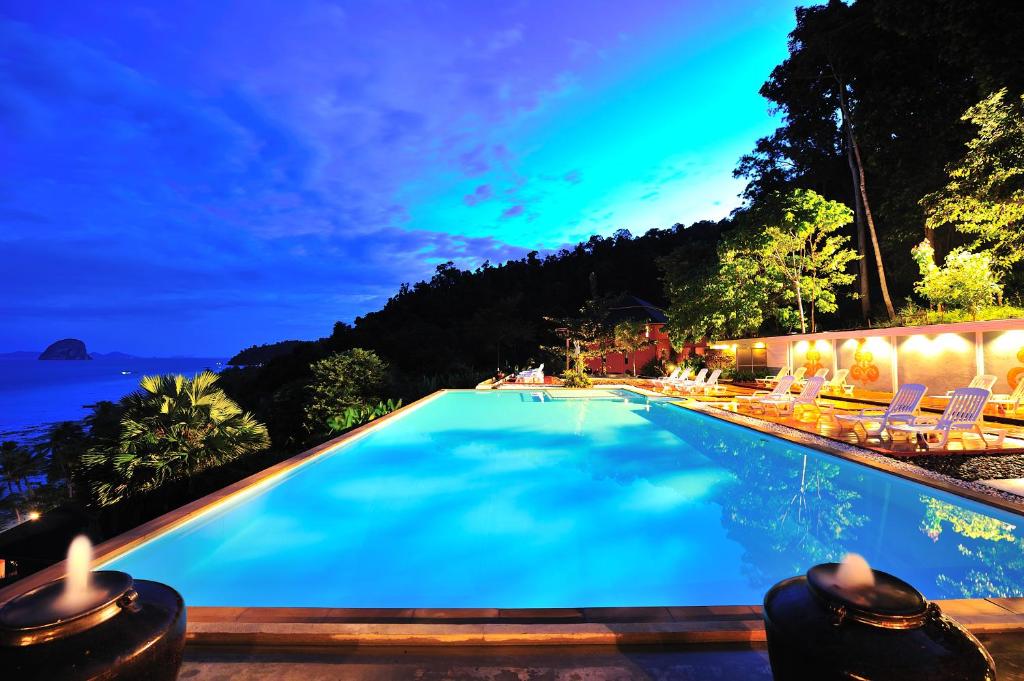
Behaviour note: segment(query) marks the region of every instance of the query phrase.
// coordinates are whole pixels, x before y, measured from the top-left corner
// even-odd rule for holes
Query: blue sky
[[[776,125],[756,90],[786,53],[786,35],[794,24],[794,0],[711,2],[551,2],[201,1],[98,3],[0,1],[0,320],[0,350],[37,349],[60,337],[80,337],[94,350],[156,355],[228,354],[253,343],[324,336],[334,323],[380,307],[402,282],[418,281],[449,258],[465,268],[504,260],[626,228],[634,233],[724,215],[737,205],[741,182],[730,177],[737,160]]]

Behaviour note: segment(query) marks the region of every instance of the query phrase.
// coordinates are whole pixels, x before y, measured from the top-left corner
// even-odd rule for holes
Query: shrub
[[[340,414],[327,420],[327,424],[332,433],[344,432],[385,415],[401,407],[401,400],[395,401],[389,399],[385,402],[379,402],[375,405],[364,405],[348,407]]]
[[[913,249],[912,254],[919,267],[922,277],[915,285],[915,291],[939,308],[946,307],[965,310],[976,316],[979,309],[992,303],[1003,292],[998,280],[992,269],[991,257],[986,253],[973,253],[964,249],[955,249],[948,254],[942,267],[937,266],[934,261],[934,250],[928,241],[923,241]]]
[[[327,435],[331,432],[329,420],[342,417],[348,408],[360,408],[382,402],[389,366],[373,352],[358,347],[343,352],[334,354],[311,365],[312,379],[307,389],[304,425],[313,440]]]
[[[101,505],[110,505],[126,497],[153,490],[172,480],[190,479],[199,472],[265,449],[271,443],[266,429],[215,386],[219,376],[210,372],[203,372],[191,378],[179,375],[147,376],[141,380],[141,390],[123,398],[118,439],[93,446],[83,457],[96,498]]]
[[[567,388],[588,388],[592,386],[592,382],[586,372],[573,369],[569,369],[564,372],[562,376],[563,380],[563,386]]]

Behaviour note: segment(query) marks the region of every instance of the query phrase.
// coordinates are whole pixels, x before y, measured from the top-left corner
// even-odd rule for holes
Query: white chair
[[[913,421],[920,403],[927,389],[923,384],[903,384],[898,390],[885,410],[866,408],[854,414],[833,415],[838,422],[841,430],[852,428],[856,436],[860,439],[857,429],[859,425],[864,432],[865,437],[881,435],[890,423]]]
[[[705,379],[700,374],[691,384],[685,385],[682,389],[692,394],[698,391],[703,391],[706,395],[708,390],[717,384],[718,377],[721,373],[721,369],[717,369],[712,372],[710,376]],[[706,368],[701,374],[706,374]]]
[[[830,381],[827,382],[824,388],[825,392],[842,393],[848,395],[852,395],[854,387],[853,385],[846,384],[846,379],[849,373],[849,369],[839,369]]]
[[[1022,402],[1024,402],[1024,378],[1021,377],[1012,393],[1008,394],[993,394],[989,403],[995,404],[1000,414],[1015,413],[1020,407]]]
[[[680,378],[680,374],[685,370],[688,374],[690,370],[681,366],[677,366],[669,375],[660,377],[653,379],[653,383],[659,386],[663,385],[666,383]]]
[[[702,368],[693,379],[687,380],[678,380],[669,384],[669,387],[678,390],[686,390],[695,385],[703,385],[708,372],[708,368]]]
[[[787,392],[777,395],[769,395],[760,400],[751,403],[751,408],[755,410],[760,409],[766,413],[769,408],[774,409],[779,417],[797,414],[797,410],[812,409],[820,415],[821,411],[817,399],[825,380],[824,377],[816,376],[807,379],[804,387],[798,395],[794,396]]]
[[[792,376],[794,380],[793,384],[798,386],[802,384],[807,370],[806,367],[799,367],[792,372]]]
[[[722,372],[722,369],[715,369],[705,382],[703,389],[704,394],[707,395],[711,393],[717,393],[725,388],[717,382]]]
[[[660,387],[663,392],[667,392],[668,389],[676,385],[687,381],[692,372],[692,368],[686,367],[674,378],[666,378],[660,381]]]
[[[991,391],[998,377],[990,374],[978,374],[972,378],[967,387],[972,388],[977,388]],[[931,396],[935,399],[948,400],[952,396],[955,391],[951,390],[942,395]]]
[[[925,450],[929,448],[929,436],[939,437],[936,447],[942,448],[946,446],[953,433],[973,433],[978,435],[987,449],[988,443],[985,437],[985,431],[980,422],[983,410],[991,394],[989,390],[969,387],[954,390],[942,415],[937,418],[933,416],[919,416],[906,423],[888,425],[886,429],[891,436],[899,432],[908,436],[914,435]],[[1005,438],[1005,431],[996,431],[997,445],[1001,446]]]
[[[758,385],[768,386],[777,384],[782,378],[790,373],[790,370],[788,366],[784,366],[779,369],[777,374],[764,377],[765,378],[756,378],[755,381]]]
[[[737,404],[743,404],[752,405],[755,403],[768,398],[775,399],[788,394],[793,381],[793,377],[786,375],[781,377],[774,389],[770,391],[764,390],[759,390],[750,395],[740,395],[735,398]]]
[[[518,380],[527,383],[544,383],[544,374],[543,370],[545,365],[543,363],[534,369],[529,369],[519,373],[517,376]]]
[[[825,368],[817,370],[814,375],[816,377],[820,377],[824,380],[829,372],[829,369]],[[800,379],[796,382],[801,386],[804,385],[808,379]]]

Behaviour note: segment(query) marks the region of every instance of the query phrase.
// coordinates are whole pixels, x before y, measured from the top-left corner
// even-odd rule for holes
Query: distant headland
[[[38,360],[90,360],[93,358],[87,353],[85,343],[77,339],[62,339],[51,344],[39,355]]]

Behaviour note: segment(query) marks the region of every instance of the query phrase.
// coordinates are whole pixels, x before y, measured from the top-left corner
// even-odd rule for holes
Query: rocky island
[[[86,350],[86,347],[83,341],[76,339],[62,339],[51,344],[39,355],[38,360],[88,360],[92,359]]]

